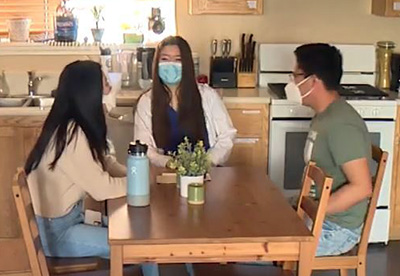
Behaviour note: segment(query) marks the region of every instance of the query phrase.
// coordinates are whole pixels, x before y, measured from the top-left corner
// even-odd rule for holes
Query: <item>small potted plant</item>
[[[95,24],[96,28],[92,29],[91,29],[93,37],[95,42],[101,42],[103,34],[104,34],[104,30],[103,28],[99,28],[99,25],[100,21],[104,21],[104,18],[102,14],[103,12],[104,7],[100,6],[94,6],[91,11],[93,16],[95,20]]]
[[[208,154],[205,149],[203,141],[199,141],[193,148],[192,145],[187,137],[185,137],[183,142],[178,146],[178,151],[172,154],[172,159],[169,165],[170,169],[176,169],[177,173],[179,177],[180,190],[180,194],[183,198],[188,196],[188,188],[189,184],[194,183],[204,183],[204,177],[206,173],[210,170],[211,166],[211,162]]]

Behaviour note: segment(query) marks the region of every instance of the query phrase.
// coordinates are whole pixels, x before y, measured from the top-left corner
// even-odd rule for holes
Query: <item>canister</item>
[[[189,204],[198,205],[204,204],[205,200],[205,188],[204,184],[200,183],[190,183],[188,187],[188,202]]]

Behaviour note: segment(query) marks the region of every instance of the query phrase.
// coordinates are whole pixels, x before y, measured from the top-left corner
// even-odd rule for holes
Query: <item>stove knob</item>
[[[379,114],[379,109],[377,108],[373,109],[372,112],[373,116],[378,116]]]
[[[364,114],[364,113],[363,109],[357,109],[357,111],[360,115],[361,116],[365,115]]]
[[[289,111],[290,114],[294,114],[294,109],[292,108],[290,108]]]

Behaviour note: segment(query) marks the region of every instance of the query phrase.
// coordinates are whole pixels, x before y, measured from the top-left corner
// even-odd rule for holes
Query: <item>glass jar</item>
[[[376,86],[381,89],[389,89],[390,87],[391,75],[391,61],[393,50],[395,47],[395,43],[390,41],[380,41],[378,42],[377,43],[377,69]]]

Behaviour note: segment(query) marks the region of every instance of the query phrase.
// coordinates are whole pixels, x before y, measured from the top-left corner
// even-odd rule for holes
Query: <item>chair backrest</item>
[[[12,187],[16,206],[23,235],[33,276],[48,276],[49,274],[47,265],[40,238],[29,189],[25,172],[22,168],[18,168],[17,173],[14,178]]]
[[[373,191],[369,202],[369,206],[367,212],[358,248],[358,255],[366,255],[367,253],[368,244],[370,233],[375,212],[377,203],[380,193],[383,178],[385,170],[388,157],[388,152],[384,151],[380,148],[378,146],[372,145],[372,158],[377,164],[377,168],[375,176],[372,179]]]
[[[326,175],[321,168],[317,167],[314,162],[309,162],[305,172],[303,180],[303,184],[298,204],[297,211],[298,215],[304,220],[308,219],[305,215],[306,213],[310,220],[311,219],[313,223],[311,229],[312,232],[315,239],[315,251],[318,244],[320,233],[321,235],[323,221],[324,221],[326,210],[331,191],[332,185],[332,178]],[[320,192],[320,196],[318,202],[309,194],[313,183]]]

